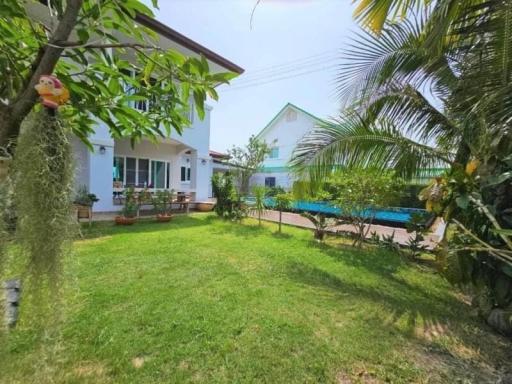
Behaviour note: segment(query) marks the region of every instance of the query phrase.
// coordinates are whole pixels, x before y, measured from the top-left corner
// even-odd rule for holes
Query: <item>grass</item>
[[[284,226],[284,235],[275,235],[276,225],[267,223],[261,228],[251,219],[240,225],[221,221],[209,214],[176,217],[170,224],[143,222],[131,227],[116,227],[109,223],[95,224],[85,232],[86,239],[75,242],[75,255],[67,261],[63,317],[57,337],[49,337],[27,320],[30,308],[22,307],[25,316],[16,331],[10,334],[0,368],[0,383],[56,382],[75,383],[253,383],[352,383],[495,382],[510,356],[507,342],[489,331],[441,277],[428,268],[404,261],[398,255],[379,249],[355,250],[332,241],[323,245],[314,242],[310,231]]]

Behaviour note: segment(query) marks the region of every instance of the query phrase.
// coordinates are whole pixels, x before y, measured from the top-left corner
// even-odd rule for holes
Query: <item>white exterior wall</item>
[[[250,180],[250,185],[264,185],[265,177],[276,177],[276,186],[280,186],[286,189],[292,189],[294,179],[293,175],[286,171],[287,165],[298,142],[303,136],[313,130],[319,122],[319,120],[295,107],[289,103],[260,134],[258,138],[264,141],[272,147],[279,147],[279,153],[278,158],[272,159],[267,157],[263,163],[263,172],[254,174]],[[276,171],[271,171],[273,167]]]
[[[278,186],[284,188],[285,190],[289,190],[293,187],[294,177],[292,174],[285,172],[266,172],[262,173],[257,173],[252,176],[250,180],[250,185],[265,185],[265,177],[275,177],[276,181],[276,187]]]
[[[170,178],[170,187],[176,191],[195,194],[196,200],[207,200],[211,195],[211,178],[212,172],[211,159],[209,155],[210,127],[210,116],[211,108],[207,107],[205,119],[201,121],[195,113],[192,126],[184,129],[182,137],[175,132],[171,134],[171,140],[162,140],[156,144],[146,139],[139,142],[132,148],[129,139],[112,139],[107,127],[101,123],[95,127],[95,133],[89,137],[95,151],[91,152],[83,143],[73,137],[72,142],[76,165],[75,176],[75,186],[86,185],[91,193],[95,194],[99,199],[93,209],[98,212],[120,211],[121,206],[113,204],[113,166],[114,156],[132,157],[164,161],[171,163]],[[191,164],[191,182],[181,182],[181,164]],[[105,148],[104,153],[100,151],[101,146]],[[187,157],[190,161],[186,163]]]
[[[73,136],[70,140],[73,153],[74,157],[75,179],[75,184],[76,188],[81,186],[85,186],[89,189],[90,182],[89,178],[90,160],[89,161],[90,151],[77,137]]]
[[[90,141],[93,146],[93,152],[89,152],[89,191],[97,196],[99,200],[93,207],[94,211],[113,211],[117,209],[113,206],[112,194],[113,196],[112,175],[114,151],[114,141],[111,137],[108,129],[105,124],[100,122],[95,127],[95,133],[90,137]],[[100,151],[101,146],[105,148],[103,155]]]

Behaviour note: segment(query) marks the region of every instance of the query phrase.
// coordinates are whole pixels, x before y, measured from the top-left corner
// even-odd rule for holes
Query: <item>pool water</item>
[[[382,208],[377,210],[375,220],[378,221],[393,223],[404,224],[408,223],[411,219],[413,214],[421,214],[427,216],[427,211],[422,209],[412,208],[390,207],[388,208]],[[306,211],[314,213],[322,213],[330,215],[340,215],[342,211],[340,208],[326,202],[300,201],[301,200],[292,202],[292,209],[299,211]],[[265,198],[265,205],[270,208],[275,205],[275,200],[272,198]],[[246,199],[249,203],[254,200],[250,198]]]

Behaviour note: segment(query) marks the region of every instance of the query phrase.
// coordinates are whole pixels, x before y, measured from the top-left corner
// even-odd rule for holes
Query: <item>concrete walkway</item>
[[[398,244],[405,245],[410,237],[412,235],[403,228],[398,228],[372,224],[368,234],[369,237],[374,230],[382,239],[382,236],[389,236],[395,233],[394,239]],[[433,249],[439,242],[444,231],[445,224],[441,218],[437,218],[431,227],[429,233],[425,235],[424,245],[428,247],[428,249]],[[314,229],[314,225],[307,219],[297,213],[283,212],[282,215],[282,222],[286,224],[304,228],[309,228]],[[350,225],[344,225],[336,225],[328,228],[329,233],[335,233],[339,231],[346,232],[355,232],[354,228]],[[279,220],[279,211],[267,210],[261,218],[267,221],[278,222]]]

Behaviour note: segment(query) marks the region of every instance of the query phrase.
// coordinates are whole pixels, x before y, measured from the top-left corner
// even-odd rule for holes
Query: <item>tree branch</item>
[[[0,145],[4,144],[11,138],[18,136],[21,122],[30,111],[34,105],[37,99],[37,94],[34,87],[38,82],[41,75],[51,74],[61,56],[63,49],[52,46],[56,41],[66,41],[74,28],[81,8],[83,4],[83,0],[68,0],[65,12],[64,12],[54,33],[51,37],[48,44],[44,48],[40,57],[33,62],[36,64],[27,78],[29,79],[23,91],[17,97],[9,109],[8,119],[5,121],[0,121]]]

